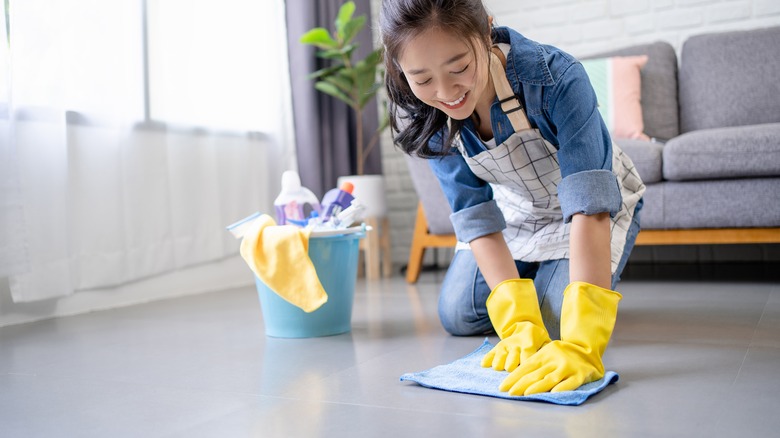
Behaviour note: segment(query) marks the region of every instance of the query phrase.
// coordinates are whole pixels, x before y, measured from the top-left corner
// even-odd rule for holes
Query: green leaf
[[[347,1],[341,6],[335,19],[335,30],[329,34],[325,28],[314,28],[301,38],[302,43],[318,46],[317,56],[326,59],[328,66],[308,75],[309,78],[315,80],[315,89],[344,102],[359,115],[364,106],[375,97],[384,84],[381,67],[383,54],[381,49],[374,50],[363,59],[352,60],[358,44],[353,42],[366,25],[368,19],[364,16],[354,16],[356,8],[353,1]],[[386,128],[389,121],[386,108],[378,132]]]
[[[366,16],[359,16],[347,22],[343,29],[343,34],[341,32],[339,36],[345,44],[353,40],[357,34],[361,31],[365,24],[366,20]]]
[[[341,41],[344,41],[345,29],[346,25],[348,24],[352,17],[356,8],[354,1],[348,1],[343,4],[340,8],[337,15],[335,22],[336,29],[338,36]]]
[[[377,132],[381,132],[385,129],[390,126],[390,120],[389,115],[387,109],[387,104],[383,100],[382,104],[383,110],[384,108],[383,113],[382,118],[381,118],[379,127],[377,128]]]
[[[336,49],[332,49],[334,50],[328,50],[318,51],[316,56],[325,59],[336,59],[341,58],[341,53]]]
[[[369,89],[377,80],[377,75],[379,64],[378,62],[381,58],[377,55],[377,51],[373,51],[367,58],[362,60],[355,65],[355,68],[358,84],[361,89],[361,91]]]
[[[357,45],[351,44],[344,47],[321,51],[317,53],[317,56],[327,59],[331,59],[340,58],[343,56],[350,58],[352,53],[357,47]]]
[[[307,79],[316,79],[332,75],[340,70],[344,68],[343,64],[338,64],[333,66],[321,69],[307,75]]]
[[[369,54],[362,60],[355,64],[354,68],[361,71],[376,71],[378,66],[382,63],[382,49],[377,49]]]
[[[326,82],[334,85],[347,95],[349,95],[353,88],[353,84],[352,79],[345,75],[337,75],[328,76],[322,80]]]
[[[364,68],[362,69],[356,69],[355,72],[356,80],[359,93],[361,94],[368,91],[376,82],[376,68]]]
[[[332,84],[325,82],[320,81],[320,82],[315,83],[315,89],[332,96],[337,98],[348,104],[350,107],[354,107],[352,100],[345,94]]]
[[[317,46],[319,48],[325,50],[337,48],[338,44],[330,35],[326,29],[320,27],[312,29],[304,34],[299,41],[304,44]]]
[[[383,85],[382,83],[375,83],[367,92],[361,95],[359,103],[360,108],[362,108],[375,96],[378,91]]]
[[[384,49],[380,48],[375,50],[368,54],[364,60],[367,63],[369,63],[377,65],[382,63],[383,61],[383,50]]]

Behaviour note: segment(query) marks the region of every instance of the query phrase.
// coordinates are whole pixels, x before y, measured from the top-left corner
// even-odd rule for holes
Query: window
[[[237,0],[147,0],[147,28],[149,117],[153,120],[178,125],[245,131],[264,131],[269,126],[276,126],[281,109],[280,82],[285,66],[278,61],[286,52],[279,1]]]
[[[216,130],[268,132],[279,127],[283,106],[281,81],[286,81],[286,47],[282,0],[111,0],[3,0],[0,21],[0,115],[8,113],[11,103],[16,110],[61,114],[67,111],[94,122],[118,120],[127,122],[152,121],[179,126]]]
[[[8,110],[10,87],[10,78],[9,74],[10,60],[9,56],[10,52],[10,28],[8,23],[9,13],[9,0],[3,0],[3,10],[0,16],[0,32],[3,32],[0,36],[0,119],[8,119]]]

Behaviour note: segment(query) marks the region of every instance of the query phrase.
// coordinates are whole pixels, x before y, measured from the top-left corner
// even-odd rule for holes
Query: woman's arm
[[[587,282],[611,290],[611,251],[610,228],[611,223],[609,213],[605,212],[593,215],[575,214],[572,219],[570,235],[570,282],[579,281]],[[488,285],[492,289],[501,282],[508,279],[519,278],[519,274],[502,234],[498,232],[475,239],[469,243],[480,270]]]
[[[496,232],[475,239],[469,242],[472,251],[478,266],[489,287],[492,290],[500,283],[505,280],[519,278],[519,274],[513,258],[501,232]]]
[[[606,289],[611,289],[611,239],[610,230],[611,224],[609,212],[605,212],[592,215],[576,214],[572,216],[570,232],[570,282],[582,281],[596,285]]]
[[[616,214],[621,206],[621,195],[618,182],[612,170],[612,140],[597,108],[598,103],[585,71],[580,63],[574,63],[565,72],[557,83],[550,97],[550,116],[557,131],[557,140],[559,144],[558,157],[561,169],[562,179],[558,186],[558,194],[565,222],[571,222],[570,235],[570,282],[582,281],[611,290],[611,225],[610,214]]]

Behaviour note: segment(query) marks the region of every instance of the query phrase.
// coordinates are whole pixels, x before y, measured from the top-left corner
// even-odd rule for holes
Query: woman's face
[[[477,53],[461,39],[441,30],[434,28],[418,35],[408,43],[399,57],[398,62],[415,96],[427,105],[440,109],[453,119],[464,120],[471,116],[479,102],[491,103],[495,94],[489,92],[487,51],[478,50],[482,45],[480,41],[474,41]]]

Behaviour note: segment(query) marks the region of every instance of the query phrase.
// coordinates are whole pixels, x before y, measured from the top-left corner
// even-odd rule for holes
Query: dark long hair
[[[462,121],[452,120],[448,132],[442,136],[442,149],[434,150],[429,147],[429,141],[436,133],[446,131],[448,116],[443,112],[420,101],[413,93],[406,78],[397,61],[408,42],[421,33],[436,27],[464,40],[476,54],[475,40],[484,42],[484,50],[488,51],[491,43],[487,38],[490,32],[490,23],[488,14],[481,0],[382,0],[379,22],[382,41],[385,49],[385,84],[389,101],[388,109],[391,127],[393,131],[395,144],[408,154],[426,158],[446,155],[463,125]]]

